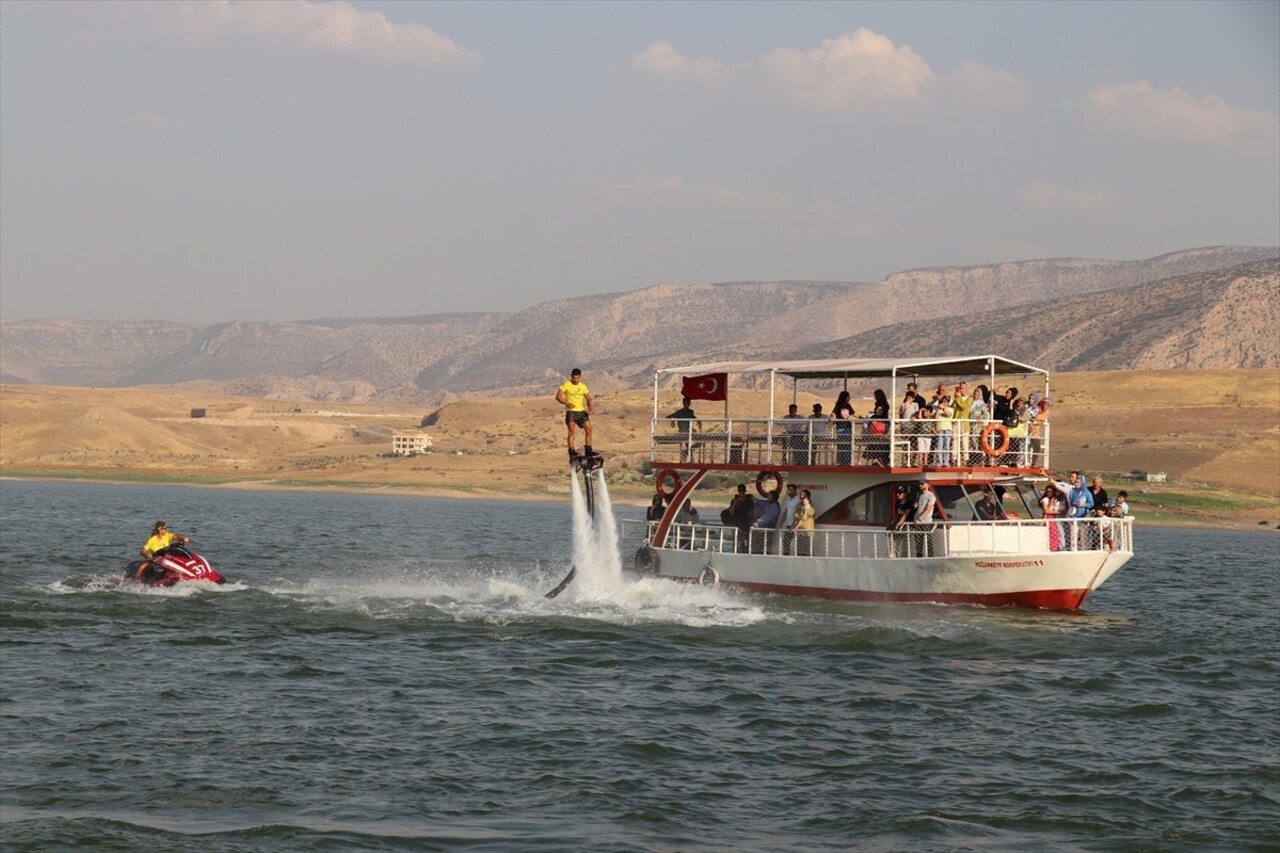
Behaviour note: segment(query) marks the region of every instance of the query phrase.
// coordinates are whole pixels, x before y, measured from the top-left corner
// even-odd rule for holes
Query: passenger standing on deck
[[[812,503],[812,497],[810,491],[806,489],[800,492],[800,502],[795,511],[795,518],[792,528],[796,537],[797,553],[802,556],[809,556],[812,552],[812,541],[816,511]]]
[[[682,459],[688,461],[692,459],[693,445],[693,433],[697,422],[695,413],[691,406],[691,398],[683,397],[681,407],[667,416],[669,420],[674,421],[679,435],[683,438]]]
[[[794,540],[795,518],[795,514],[801,501],[801,497],[794,483],[787,483],[785,490],[785,496],[781,508],[780,528],[784,531],[783,542],[783,554],[794,554]]]
[[[764,499],[756,499],[754,509],[755,519],[752,524],[753,528],[765,531],[758,541],[764,553],[769,553],[773,552],[774,532],[778,525],[780,514],[779,492],[775,487]],[[750,543],[753,547],[758,543],[754,541]]]
[[[918,480],[919,491],[915,493],[915,515],[913,522],[918,530],[911,538],[915,547],[916,556],[923,557],[931,556],[931,547],[934,530],[932,526],[934,522],[933,511],[938,507],[938,495],[934,494],[932,485],[923,476]]]
[[[837,465],[850,465],[852,461],[853,423],[855,416],[848,390],[840,391],[833,410],[832,415],[835,422],[835,435],[837,439]]]
[[[968,465],[970,426],[969,422],[971,408],[975,399],[967,392],[967,384],[963,381],[954,386],[953,409],[953,440],[952,451],[957,465]]]
[[[1094,515],[1105,515],[1109,504],[1109,496],[1103,485],[1101,477],[1095,475],[1092,480],[1089,490],[1093,501],[1093,506],[1092,510]]]
[[[788,406],[788,414],[782,419],[787,422],[782,425],[787,449],[787,458],[789,463],[795,465],[803,465],[810,464],[807,449],[808,443],[806,434],[808,430],[807,419],[798,413],[798,405],[793,403]]]
[[[1081,474],[1077,471],[1071,471],[1069,478],[1070,488],[1068,494],[1068,516],[1077,519],[1086,518],[1090,516],[1093,504],[1092,495],[1087,487]],[[1078,521],[1073,524],[1070,539],[1070,548],[1075,549],[1081,549],[1087,540],[1082,526]]]
[[[590,417],[593,412],[593,399],[585,383],[581,381],[582,371],[578,368],[574,368],[569,379],[560,386],[555,396],[556,401],[565,407],[569,461],[573,462],[579,457],[575,447],[576,427],[582,427],[584,435],[584,455],[589,458],[595,454],[592,448],[592,428]]]
[[[1040,501],[1044,519],[1054,519],[1063,515],[1065,508],[1065,503],[1054,482],[1050,481],[1045,488]],[[1062,532],[1060,523],[1048,520],[1049,546],[1051,551],[1060,550],[1062,541]]]
[[[970,408],[969,419],[969,427],[971,448],[978,446],[980,434],[985,427],[991,416],[991,411],[989,406],[990,396],[989,391],[985,385],[979,385],[974,389],[973,402]],[[970,450],[969,458],[960,460],[962,465],[970,465],[980,460],[972,458],[982,456],[979,452]]]
[[[918,524],[925,524],[934,521],[937,499],[928,480],[921,478],[918,482],[918,490],[913,517],[913,521]]]
[[[754,519],[754,505],[745,484],[737,484],[736,492],[728,508],[722,513],[721,518],[723,524],[736,528],[738,532],[738,551],[745,551],[750,539],[749,533],[751,525]]]

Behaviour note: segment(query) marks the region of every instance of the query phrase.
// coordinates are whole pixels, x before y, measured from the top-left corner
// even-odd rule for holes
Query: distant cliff
[[[1177,252],[1142,261],[1054,259],[903,271],[875,283],[781,281],[656,286],[632,292],[553,301],[516,313],[486,312],[379,319],[344,319],[280,323],[240,322],[207,326],[152,321],[0,320],[0,380],[11,383],[117,387],[199,382],[229,394],[292,399],[437,402],[462,394],[545,394],[571,366],[581,366],[598,391],[649,385],[654,367],[720,357],[939,354],[994,351],[1053,369],[1101,370],[1128,367],[1280,367],[1277,307],[1280,303],[1280,252],[1276,247],[1214,247]]]

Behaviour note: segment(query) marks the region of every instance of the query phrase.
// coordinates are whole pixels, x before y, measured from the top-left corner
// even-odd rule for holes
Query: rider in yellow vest
[[[150,566],[155,554],[167,547],[176,540],[185,545],[190,542],[189,537],[169,531],[164,521],[155,521],[152,533],[140,550],[140,554],[144,559],[137,570],[136,577],[140,580]]]

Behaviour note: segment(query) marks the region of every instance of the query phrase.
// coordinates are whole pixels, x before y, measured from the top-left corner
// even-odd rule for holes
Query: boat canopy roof
[[[917,358],[865,358],[777,361],[726,361],[659,369],[654,373],[692,375],[716,373],[775,373],[799,379],[877,378],[907,375],[917,376],[1012,375],[1040,374],[1049,377],[1046,370],[995,355]]]

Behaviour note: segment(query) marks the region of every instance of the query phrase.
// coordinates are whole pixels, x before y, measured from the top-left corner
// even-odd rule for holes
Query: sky
[[[697,281],[875,281],[902,269],[1059,257],[1135,260],[1197,246],[1280,244],[1280,2],[425,2],[33,2],[0,1],[0,317],[219,322],[406,316],[463,311],[516,311],[549,300]]]

